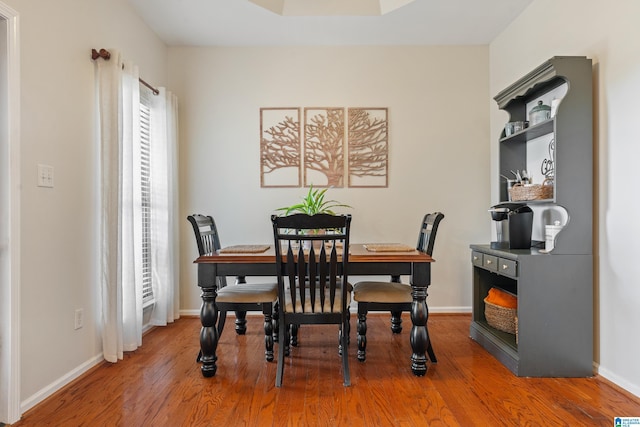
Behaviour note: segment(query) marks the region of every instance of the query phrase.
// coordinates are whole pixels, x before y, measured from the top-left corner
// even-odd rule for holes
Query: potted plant
[[[302,202],[294,205],[278,208],[277,211],[282,211],[285,216],[294,213],[303,213],[308,215],[323,214],[335,215],[334,208],[343,207],[351,208],[351,206],[341,203],[335,200],[327,200],[325,197],[328,188],[318,189],[314,189],[312,184],[310,185],[308,193],[303,197]],[[322,235],[326,233],[326,230],[309,230],[309,234],[317,234]],[[319,247],[320,241],[314,243],[314,247]],[[306,250],[310,241],[306,241]]]
[[[341,207],[346,207],[351,208],[351,206],[341,203],[335,200],[326,200],[325,197],[328,188],[320,189],[314,189],[312,184],[310,186],[307,195],[302,199],[302,203],[295,204],[287,207],[278,208],[277,211],[283,211],[285,216],[294,213],[304,213],[309,215],[313,215],[323,213],[335,215],[334,208]]]

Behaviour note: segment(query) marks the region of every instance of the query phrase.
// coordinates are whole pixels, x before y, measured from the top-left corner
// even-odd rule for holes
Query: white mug
[[[555,239],[557,235],[563,227],[560,223],[560,221],[555,221],[553,225],[545,225],[545,250],[548,252],[554,249]]]

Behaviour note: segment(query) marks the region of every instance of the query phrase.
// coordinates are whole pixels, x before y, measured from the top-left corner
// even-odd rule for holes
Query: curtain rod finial
[[[96,49],[92,49],[92,54],[91,56],[93,60],[95,60],[100,57],[106,60],[110,60],[110,52],[105,49],[100,49],[99,53]]]

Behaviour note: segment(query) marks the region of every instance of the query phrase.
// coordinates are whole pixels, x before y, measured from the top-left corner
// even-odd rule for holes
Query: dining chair
[[[353,284],[353,297],[357,304],[358,317],[357,332],[357,359],[362,362],[366,359],[366,319],[368,311],[391,311],[391,327],[392,333],[400,333],[402,329],[402,320],[401,315],[403,311],[410,311],[413,299],[411,285],[400,283],[400,277],[394,276],[390,282],[372,281],[363,281]],[[433,252],[438,226],[444,216],[441,212],[427,213],[422,220],[416,249],[431,256]],[[427,353],[432,363],[438,362],[429,339]]]
[[[289,353],[289,329],[285,325],[324,324],[339,324],[339,342],[338,351],[342,359],[343,381],[344,386],[350,386],[350,378],[347,349],[350,296],[347,267],[351,215],[309,214],[295,214],[286,216],[272,216],[278,288],[280,328],[276,386],[281,387],[283,379],[284,359]]]
[[[217,293],[215,302],[219,315],[217,331],[219,336],[222,335],[228,311],[235,311],[237,316],[236,323],[236,333],[243,336],[246,332],[246,320],[245,315],[247,311],[262,311],[264,318],[265,348],[265,357],[267,361],[273,361],[274,357],[273,347],[274,343],[274,329],[277,329],[277,316],[273,314],[273,305],[277,303],[277,283],[246,284],[243,276],[239,277],[234,285],[227,285],[227,278],[218,276]],[[200,256],[217,251],[221,248],[219,236],[215,222],[212,217],[198,214],[194,214],[187,217],[193,228]],[[200,361],[200,353],[197,360]]]

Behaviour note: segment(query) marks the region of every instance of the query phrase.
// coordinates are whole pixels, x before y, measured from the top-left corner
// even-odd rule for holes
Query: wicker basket
[[[511,201],[523,201],[547,199],[552,199],[554,192],[553,180],[546,178],[542,184],[530,184],[524,185],[517,183],[512,187],[509,190]]]
[[[485,299],[484,298],[485,308],[485,317],[488,324],[498,330],[512,334],[516,334],[516,320],[517,308],[508,308],[493,304]]]

